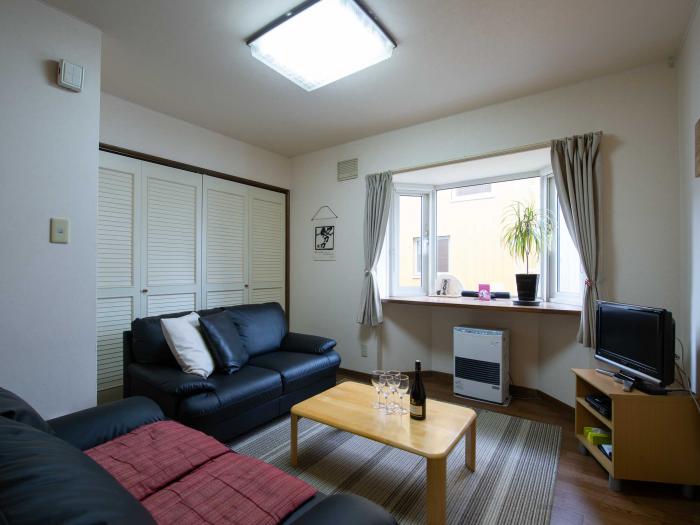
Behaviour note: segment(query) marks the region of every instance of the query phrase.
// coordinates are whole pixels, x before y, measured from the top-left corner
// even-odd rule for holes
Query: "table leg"
[[[446,517],[446,469],[447,457],[441,458],[427,458],[427,521],[428,525],[444,525]]]
[[[475,471],[476,453],[476,420],[474,420],[469,428],[465,434],[465,463],[467,468],[473,472]]]
[[[295,414],[291,414],[291,419],[290,454],[290,462],[293,467],[297,467],[297,456],[298,434],[298,418]]]

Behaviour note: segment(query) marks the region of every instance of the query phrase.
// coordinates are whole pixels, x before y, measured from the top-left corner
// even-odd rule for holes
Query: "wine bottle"
[[[417,420],[424,420],[426,416],[426,395],[424,386],[421,375],[421,361],[416,359],[415,366],[415,378],[411,389],[410,400],[410,417]]]

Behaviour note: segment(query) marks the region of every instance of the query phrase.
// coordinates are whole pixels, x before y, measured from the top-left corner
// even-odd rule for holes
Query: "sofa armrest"
[[[188,374],[177,368],[169,366],[159,365],[147,365],[132,363],[128,368],[127,374],[130,380],[134,380],[146,383],[157,390],[172,396],[185,397],[199,393],[215,391],[215,385],[207,379],[193,374]]]
[[[163,413],[156,403],[144,397],[132,397],[104,405],[87,409],[47,421],[58,437],[68,442],[83,451],[127,433],[141,426],[165,419]]]
[[[397,525],[396,520],[386,510],[372,502],[360,496],[345,494],[336,494],[324,498],[300,514],[293,515],[283,522],[283,525],[351,525],[361,524],[366,525]]]
[[[336,346],[337,342],[333,339],[312,335],[289,332],[283,339],[279,349],[283,351],[315,354],[322,354],[331,350]]]

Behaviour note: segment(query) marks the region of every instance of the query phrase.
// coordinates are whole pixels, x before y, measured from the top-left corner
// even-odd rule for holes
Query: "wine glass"
[[[386,373],[382,370],[375,370],[371,372],[371,382],[377,392],[378,400],[373,406],[377,409],[381,409],[385,407],[381,402],[380,397],[382,388],[380,380],[380,377]]]
[[[401,373],[398,377],[398,382],[397,389],[399,396],[400,400],[400,404],[399,413],[403,415],[408,413],[408,410],[403,408],[403,397],[408,393],[410,384],[409,380],[409,376]]]
[[[391,376],[387,374],[382,374],[379,378],[380,385],[383,393],[384,401],[385,414],[391,414],[391,408],[389,404],[388,397],[391,390],[390,382]]]
[[[395,397],[398,393],[397,389],[399,385],[400,381],[399,379],[401,374],[399,373],[388,373],[389,377],[389,384],[391,392]],[[399,410],[399,405],[395,402],[391,402],[392,411],[394,412]]]
[[[398,380],[394,382],[394,381],[390,380],[391,393],[395,396],[397,395],[396,385],[398,382]],[[396,370],[391,370],[384,373],[390,376],[399,376],[403,372]],[[390,406],[393,410],[398,407],[398,404],[394,401],[390,401]]]

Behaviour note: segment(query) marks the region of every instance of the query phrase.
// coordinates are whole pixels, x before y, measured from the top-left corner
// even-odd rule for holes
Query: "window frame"
[[[462,187],[497,183],[537,177],[540,181],[540,204],[542,213],[549,213],[553,223],[551,246],[547,255],[540,258],[540,279],[538,298],[546,302],[554,302],[564,304],[580,305],[582,299],[583,279],[581,283],[581,293],[577,294],[557,291],[558,256],[558,232],[559,226],[556,191],[551,167],[536,171],[530,171],[468,180],[442,185],[395,184],[392,199],[392,210],[390,224],[389,291],[391,296],[430,295],[435,286],[437,274],[437,191]],[[421,287],[399,287],[399,237],[398,233],[400,214],[399,200],[401,196],[422,196],[421,240],[423,244],[420,275]],[[412,253],[413,264],[415,265],[415,257]]]
[[[546,275],[547,287],[547,301],[562,304],[580,305],[582,300],[584,280],[582,267],[579,262],[579,293],[566,292],[562,292],[558,290],[559,252],[559,234],[561,226],[559,219],[559,206],[553,174],[550,170],[546,175],[546,197],[553,225],[551,247],[547,261],[547,271]]]
[[[395,184],[392,197],[390,233],[389,283],[391,296],[406,296],[427,295],[431,285],[429,281],[432,271],[431,262],[433,258],[430,253],[430,240],[433,236],[434,219],[432,219],[434,200],[432,196],[434,192],[433,186],[405,184]],[[399,262],[399,246],[400,198],[403,196],[421,197],[421,233],[422,247],[420,280],[420,286],[401,286],[399,280],[400,275]],[[411,253],[412,265],[414,264],[414,257]]]

